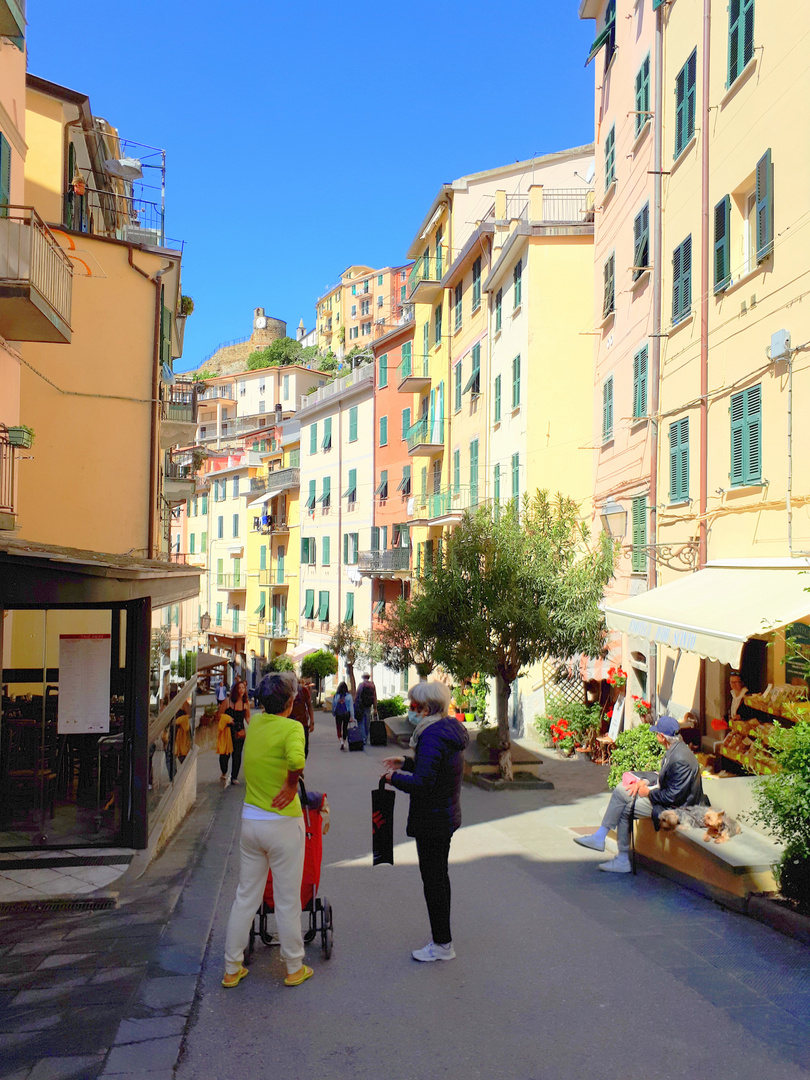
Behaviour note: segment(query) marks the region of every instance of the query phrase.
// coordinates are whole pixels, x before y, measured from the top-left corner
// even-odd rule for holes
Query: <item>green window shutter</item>
[[[603,318],[607,318],[615,309],[615,253],[612,253],[604,265],[603,273],[604,283]]]
[[[457,411],[461,410],[462,398],[462,362],[460,361],[454,365],[454,410]]]
[[[372,552],[379,552],[380,548],[380,528],[372,525],[371,531],[371,538],[370,543]]]
[[[357,469],[349,469],[349,489],[348,502],[354,502],[357,498]]]
[[[513,274],[514,299],[513,308],[517,309],[520,305],[522,301],[522,260],[519,260],[514,269]]]
[[[217,626],[222,626],[222,611],[223,607],[222,602],[217,602],[216,607],[216,622]]]
[[[266,608],[266,591],[260,591],[259,598],[259,604],[253,613],[259,615],[262,620],[265,616]]]
[[[608,132],[606,137],[604,146],[605,166],[605,190],[609,190],[615,179],[615,125],[613,125]]]
[[[634,219],[634,256],[633,281],[638,280],[649,265],[649,205],[648,202]]]
[[[732,396],[730,405],[731,451],[731,466],[729,476],[732,485],[739,485],[744,482],[745,468],[744,443],[745,419],[745,396],[743,392]]]
[[[653,10],[656,10],[662,6],[666,3],[670,2],[670,0],[653,0]]]
[[[201,502],[202,500],[201,511],[202,515],[207,516],[208,512],[208,494],[203,494]]]
[[[411,408],[407,408],[402,411],[402,427],[401,436],[403,440],[406,439],[411,425]]]
[[[195,534],[192,532],[189,536],[189,554],[195,554]]]
[[[422,467],[421,472],[421,493],[422,497],[425,497],[427,492],[427,467]]]
[[[676,78],[676,101],[674,157],[677,158],[686,144],[687,140],[685,136],[686,126],[686,91],[687,69],[686,64],[679,72]]]
[[[387,445],[388,441],[388,420],[387,416],[382,416],[379,421],[379,444],[381,447]]]
[[[321,445],[323,449],[327,450],[331,448],[332,436],[332,418],[330,417],[324,420],[324,430],[323,439]]]
[[[401,355],[401,373],[403,379],[412,373],[412,342],[406,342],[402,344]]]
[[[425,369],[424,367],[427,363],[427,358],[430,351],[430,327],[429,322],[426,321],[423,325],[423,373]]]
[[[773,177],[773,171],[770,147],[756,165],[756,228],[757,262],[760,263],[772,253],[774,238]]]
[[[285,579],[285,547],[280,545],[277,550],[277,583],[283,583]],[[314,551],[314,538],[310,542],[310,550]]]
[[[304,507],[309,510],[314,510],[316,501],[316,479],[309,480],[309,493]]]
[[[456,494],[460,491],[460,475],[461,471],[460,466],[460,450],[456,449],[453,453],[453,489]]]
[[[516,501],[519,497],[519,454],[516,453],[512,455],[511,465],[512,479],[512,499]]]
[[[234,584],[238,586],[241,581],[241,559],[237,558],[233,560],[233,578]]]
[[[351,442],[357,441],[358,435],[358,406],[352,406],[349,411],[349,434],[348,441]]]
[[[313,455],[317,453],[317,423],[310,426],[310,454]]]
[[[343,538],[343,561],[344,565],[348,565],[349,561],[349,549],[348,545],[349,541],[349,537],[348,533],[344,533]]]
[[[302,565],[307,565],[309,561],[309,542],[307,537],[301,537],[301,556],[300,561]]]
[[[324,536],[322,539],[322,566],[329,566],[331,559],[331,540],[329,536]]]
[[[7,139],[0,133],[0,204],[10,204],[11,199],[11,146]],[[0,216],[7,217],[8,213],[7,205],[4,205],[0,210]]]
[[[382,286],[383,284],[383,275],[381,274],[379,275],[378,276],[378,286]]]
[[[217,559],[217,585],[220,586],[224,584],[224,559]]]
[[[494,467],[494,498],[496,510],[496,514],[498,513],[500,498],[501,498],[500,481],[500,465],[496,464]]]
[[[499,374],[494,381],[494,422],[497,423],[501,421],[501,386],[502,378]]]
[[[502,289],[499,289],[496,294],[495,305],[495,332],[497,333],[501,331],[502,327],[502,306],[503,294]]]
[[[634,355],[633,364],[633,419],[646,418],[648,409],[647,400],[648,370],[648,348],[646,345]]]
[[[480,307],[481,299],[481,258],[479,257],[474,261],[472,269],[472,311],[474,312]]]
[[[201,536],[200,553],[207,553],[207,546],[208,536],[207,532],[202,532]]]
[[[646,572],[647,560],[646,546],[647,542],[647,502],[646,497],[632,499],[632,547],[631,568],[633,573],[641,573]]]
[[[750,388],[744,392],[744,466],[743,483],[752,484],[761,482],[762,469],[761,465],[762,451],[761,402],[761,385]]]
[[[224,539],[224,516],[218,516],[217,523],[218,539]]]
[[[435,279],[440,280],[443,273],[443,253],[442,248],[443,230],[441,224],[437,229],[435,238],[436,250],[436,272]]]
[[[636,75],[635,88],[635,135],[638,136],[649,119],[650,83],[650,57],[648,53]]]
[[[442,332],[442,304],[438,304],[434,314],[434,342],[437,347],[441,344]]]
[[[354,620],[354,592],[346,592],[346,608],[344,621],[353,626]]]
[[[378,493],[381,499],[387,499],[388,495],[388,470],[381,470],[380,477],[380,483],[378,489]]]
[[[457,332],[462,326],[463,312],[463,285],[460,281],[455,287],[454,294],[454,328]]]
[[[387,387],[388,383],[388,361],[387,354],[383,354],[379,359],[378,364],[379,368],[378,387],[381,388]]]
[[[401,489],[405,495],[411,495],[411,466],[409,465],[403,467]]]
[[[512,366],[512,408],[514,409],[520,406],[520,393],[521,371],[520,372],[521,361],[519,355],[513,359]]]
[[[357,564],[359,556],[359,533],[350,533],[350,555],[352,564]]]
[[[692,242],[690,235],[673,253],[673,325],[689,315],[691,308],[691,250]]]
[[[603,443],[609,441],[613,436],[613,377],[609,376],[603,384],[603,406],[602,437]]]
[[[264,544],[260,548],[260,565],[259,570],[266,570],[267,554],[267,550]]]
[[[328,508],[331,503],[331,476],[324,476],[322,486],[322,494],[320,501],[324,509]]]
[[[305,593],[305,599],[304,616],[306,619],[310,619],[314,618],[315,600],[315,594],[313,589],[307,589]]]
[[[751,59],[753,52],[754,9],[754,0],[730,0],[728,8],[729,14],[729,57],[727,86],[731,86]]]
[[[730,213],[731,207],[730,198],[727,194],[715,207],[714,212],[714,293],[722,292],[727,287],[731,280],[730,267]]]
[[[479,444],[476,438],[470,445],[470,500],[471,506],[476,506],[478,502],[479,462]]]

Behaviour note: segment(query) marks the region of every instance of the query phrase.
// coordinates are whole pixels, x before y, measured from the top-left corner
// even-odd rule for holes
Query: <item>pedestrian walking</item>
[[[332,702],[332,712],[336,722],[336,730],[341,750],[346,751],[346,741],[350,722],[355,719],[353,700],[346,682],[342,681],[338,686]]]
[[[290,717],[295,689],[286,672],[264,676],[259,688],[259,702],[264,711],[254,718],[247,731],[244,756],[245,762],[246,793],[242,816],[240,877],[226,932],[224,988],[234,988],[248,973],[243,961],[253,918],[263,899],[268,873],[272,870],[274,907],[281,954],[287,966],[286,986],[297,986],[313,975],[312,969],[303,963],[305,953],[301,924],[301,889],[304,862],[305,834],[298,784],[304,769],[304,734],[301,724]]]
[[[224,678],[223,678],[218,685],[216,691],[216,698],[218,705],[222,704],[227,698],[229,693],[229,689]]]
[[[420,682],[409,690],[410,714],[417,723],[409,744],[415,751],[415,758],[386,758],[383,763],[387,783],[411,796],[406,832],[416,840],[418,859],[432,935],[426,946],[411,953],[415,960],[428,962],[455,958],[450,925],[451,891],[448,868],[449,853],[452,836],[461,824],[460,794],[463,772],[463,753],[469,741],[467,730],[454,716],[449,716],[450,691],[444,684],[437,682]]]
[[[372,680],[370,674],[364,673],[355,695],[355,715],[362,732],[364,745],[368,743],[369,735],[369,729],[372,713],[377,704],[377,694],[375,685]]]
[[[224,788],[230,783],[237,786],[247,726],[250,719],[250,705],[245,681],[237,678],[234,682],[230,693],[220,706],[218,729],[217,751],[219,755],[221,774],[220,780]],[[229,760],[231,768],[230,782],[227,775]]]
[[[314,729],[314,711],[311,691],[305,681],[299,680],[292,709],[291,717],[301,723],[304,729],[305,743],[305,756],[308,756],[309,746],[309,735]]]

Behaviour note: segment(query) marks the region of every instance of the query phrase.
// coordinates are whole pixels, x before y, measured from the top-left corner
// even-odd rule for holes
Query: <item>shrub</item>
[[[535,718],[534,725],[542,746],[549,747],[553,746],[551,731],[551,725],[555,722],[553,718],[548,716],[539,716]]]
[[[377,703],[377,714],[380,719],[405,715],[407,711],[406,705],[404,700],[399,694],[386,699],[379,699]]]
[[[598,732],[601,722],[601,715],[598,706],[588,706],[580,702],[569,702],[551,699],[547,707],[547,714],[536,719],[535,726],[545,746],[557,746],[561,749],[572,751],[575,746],[588,746]]]
[[[294,670],[294,664],[287,654],[281,654],[271,658],[267,664],[262,668],[262,675],[278,672]]]
[[[638,727],[621,732],[618,736],[611,757],[611,768],[608,775],[608,787],[612,789],[620,783],[623,773],[629,771],[636,773],[644,771],[657,771],[665,751],[648,725],[643,724]]]

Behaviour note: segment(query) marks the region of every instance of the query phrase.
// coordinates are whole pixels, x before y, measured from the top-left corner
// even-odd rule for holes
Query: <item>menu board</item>
[[[58,734],[107,734],[110,728],[110,686],[111,636],[102,634],[60,635]]]

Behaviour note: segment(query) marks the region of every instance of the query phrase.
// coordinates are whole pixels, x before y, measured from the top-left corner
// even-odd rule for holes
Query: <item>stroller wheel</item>
[[[332,909],[328,900],[324,900],[322,910],[321,935],[321,941],[323,954],[325,959],[329,959],[332,951],[333,935],[333,926]]]

